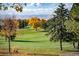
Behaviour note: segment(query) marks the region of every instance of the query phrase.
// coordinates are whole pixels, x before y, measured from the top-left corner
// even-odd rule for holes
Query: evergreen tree
[[[56,9],[54,17],[52,18],[53,22],[50,24],[53,24],[49,26],[50,28],[49,33],[51,41],[53,38],[59,39],[60,43],[60,48],[62,51],[62,42],[64,38],[64,34],[66,31],[66,29],[64,23],[64,22],[69,19],[68,18],[69,12],[67,8],[66,10],[65,6],[64,8],[65,4],[61,4],[63,3],[59,4],[58,8]]]

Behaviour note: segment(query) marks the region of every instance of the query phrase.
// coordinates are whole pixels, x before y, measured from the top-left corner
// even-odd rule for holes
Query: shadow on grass
[[[42,31],[38,31],[41,32],[49,32],[44,30]]]
[[[68,50],[64,50],[64,51],[69,52],[79,52],[79,50],[78,49],[70,50],[66,49]]]
[[[33,41],[21,40],[13,40],[13,42],[42,42],[40,41]]]

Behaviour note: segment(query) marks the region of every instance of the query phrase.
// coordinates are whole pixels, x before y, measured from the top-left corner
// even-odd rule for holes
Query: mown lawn
[[[11,42],[11,49],[13,50],[14,49],[18,49],[18,52],[27,53],[32,53],[30,54],[34,53],[40,55],[45,55],[43,54],[52,55],[59,55],[63,53],[68,51],[72,51],[76,49],[73,48],[71,41],[70,43],[64,42],[63,45],[63,51],[60,51],[60,47],[59,42],[53,42],[55,41],[50,42],[48,36],[44,35],[48,32],[36,31],[32,29],[18,29],[17,31],[17,35],[15,40]],[[7,46],[5,45],[7,49],[8,44],[7,42]]]

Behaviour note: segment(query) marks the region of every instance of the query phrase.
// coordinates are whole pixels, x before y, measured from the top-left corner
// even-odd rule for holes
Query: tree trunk
[[[79,38],[78,40],[78,44],[77,49],[79,49]]]
[[[60,49],[62,52],[62,39],[60,39]]]
[[[35,30],[37,31],[37,27]]]
[[[75,42],[73,40],[73,46],[75,49]]]
[[[5,37],[5,41],[8,41],[6,35]]]
[[[11,46],[10,41],[11,43],[10,38],[10,36],[8,40],[9,46],[9,54],[11,51]]]

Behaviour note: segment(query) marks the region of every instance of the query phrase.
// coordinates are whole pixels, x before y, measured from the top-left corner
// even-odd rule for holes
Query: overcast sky
[[[9,15],[9,17],[15,15],[19,18],[27,18],[35,16],[42,18],[49,18],[51,14],[53,14],[55,10],[58,6],[60,4],[54,3],[27,3],[27,5],[25,6],[23,6],[23,11],[21,12],[16,12],[16,10],[15,9],[11,9],[4,11],[0,11],[1,17],[0,18],[2,18],[6,16],[8,17]],[[69,9],[70,10],[72,6],[73,5],[69,3],[68,5],[67,3],[65,7]]]

